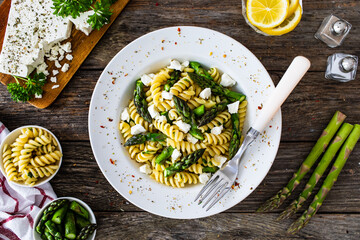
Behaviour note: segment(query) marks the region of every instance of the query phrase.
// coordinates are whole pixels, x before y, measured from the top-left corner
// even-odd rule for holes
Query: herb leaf
[[[110,9],[111,3],[114,1],[108,0],[101,0],[95,3],[94,7],[90,7],[94,10],[94,14],[90,16],[87,22],[91,25],[93,29],[97,29],[98,30],[104,25],[108,23],[109,23],[112,13]]]
[[[42,88],[46,82],[46,78],[44,74],[42,73],[37,74],[36,72],[32,78],[30,77],[24,78],[16,76],[12,76],[15,78],[16,82],[14,83],[10,83],[6,86],[10,94],[13,101],[18,102],[20,101],[25,102],[30,100],[34,97],[35,93],[36,95],[40,95],[44,92]],[[24,82],[24,84],[20,84],[19,80],[25,81]]]
[[[94,0],[53,0],[53,5],[52,9],[54,9],[53,15],[54,14],[63,17],[71,16],[75,18],[79,17],[82,12],[88,11],[92,4],[93,4]]]

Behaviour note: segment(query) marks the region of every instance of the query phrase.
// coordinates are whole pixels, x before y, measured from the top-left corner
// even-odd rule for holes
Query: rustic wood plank
[[[276,220],[277,214],[237,214],[223,213],[207,218],[191,220],[182,220],[166,219],[147,213],[126,213],[96,212],[95,214],[98,220],[99,227],[97,231],[97,236],[102,239],[162,239],[194,239],[198,240],[213,239],[314,239],[358,239],[360,235],[360,215],[356,214],[340,214],[332,215],[320,214],[316,215],[306,227],[296,235],[290,235],[286,233],[287,227],[291,224],[294,219],[278,222]]]
[[[319,72],[309,72],[296,88],[282,107],[283,119],[283,124],[282,141],[315,141],[336,110],[342,111],[349,116],[347,120],[351,123],[356,123],[360,118],[360,108],[357,107],[360,101],[358,97],[359,85],[356,81],[345,83],[339,83],[335,81],[327,80],[323,78],[323,73]],[[88,140],[87,125],[88,110],[92,92],[101,71],[78,71],[56,101],[49,108],[41,110],[32,107],[25,103],[16,103],[12,102],[4,86],[0,86],[0,113],[1,119],[10,129],[14,129],[22,125],[33,124],[39,124],[50,129],[62,140]],[[272,79],[277,83],[284,72],[271,72]]]
[[[360,28],[353,27],[343,46],[332,49],[313,37],[324,17],[332,13],[344,18],[355,26],[359,25],[358,11],[360,7],[360,2],[351,0],[335,1],[330,2],[326,0],[304,1],[304,13],[303,18],[298,27],[292,32],[280,37],[265,37],[254,32],[245,22],[241,13],[241,1],[225,0],[221,1],[209,0],[189,0],[181,1],[171,0],[157,4],[144,0],[133,0],[128,5],[123,14],[118,18],[99,44],[83,65],[83,68],[104,68],[111,58],[126,45],[142,35],[160,28],[179,25],[187,25],[205,27],[219,31],[232,37],[242,43],[257,56],[268,70],[285,70],[294,56],[301,54],[309,58],[312,63],[311,71],[325,71],[327,57],[336,52],[346,52],[360,56],[360,50],[357,46],[360,39]]]
[[[58,173],[51,182],[54,189],[58,196],[70,196],[77,197],[85,201],[96,211],[141,211],[140,209],[130,204],[113,189],[104,177],[96,163],[90,147],[90,144],[86,142],[62,142],[64,154],[64,159],[63,164]],[[239,212],[252,213],[267,199],[277,192],[280,188],[284,186],[298,168],[313,146],[312,142],[299,144],[300,143],[281,143],[277,157],[269,173],[257,190],[253,193],[241,203],[229,210],[228,212]],[[338,180],[320,210],[320,213],[360,213],[360,208],[359,204],[360,198],[360,146],[353,152],[348,162],[345,166]],[[290,199],[294,199],[302,189],[309,176],[306,177],[295,193]],[[283,207],[273,212],[279,212]],[[288,201],[284,206],[290,202]]]

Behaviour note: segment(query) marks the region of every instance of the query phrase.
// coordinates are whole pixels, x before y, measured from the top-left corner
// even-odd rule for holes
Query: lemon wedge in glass
[[[259,27],[260,30],[267,34],[272,35],[282,35],[287,33],[295,29],[295,28],[299,23],[301,19],[302,15],[302,10],[300,5],[298,5],[298,6],[294,13],[289,17],[282,23],[278,26],[274,28],[270,29],[265,28],[261,28]]]
[[[259,28],[266,29],[271,29],[276,27],[280,25],[286,18],[288,14],[289,6],[289,0],[248,0],[246,8],[247,17],[251,24]]]

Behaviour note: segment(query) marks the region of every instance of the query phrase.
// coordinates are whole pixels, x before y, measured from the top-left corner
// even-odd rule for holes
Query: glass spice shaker
[[[355,79],[358,63],[358,57],[354,55],[345,54],[341,53],[337,53],[328,57],[327,66],[327,68],[325,74],[325,78],[335,80],[342,82],[347,82]]]
[[[348,34],[352,26],[350,23],[332,14],[324,19],[320,27],[316,33],[314,37],[322,41],[328,45],[328,46],[333,48],[341,45]]]

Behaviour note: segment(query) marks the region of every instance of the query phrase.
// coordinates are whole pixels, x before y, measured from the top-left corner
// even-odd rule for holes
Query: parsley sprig
[[[15,102],[19,102],[20,101],[25,102],[31,100],[34,96],[35,95],[40,95],[44,92],[42,88],[46,82],[46,77],[44,73],[38,73],[40,74],[34,73],[33,77],[29,77],[25,78],[17,76],[12,76],[14,77],[16,82],[7,84],[7,88],[8,90],[11,95],[11,97]],[[23,84],[20,83],[20,80],[22,80]]]
[[[91,9],[94,11],[94,14],[89,16],[87,21],[93,29],[99,30],[102,26],[108,23],[112,14],[109,6],[118,0],[100,0],[96,1],[92,0],[53,0],[53,4],[54,14],[58,16],[64,17],[71,16],[74,18],[80,17],[80,13],[85,12]]]

